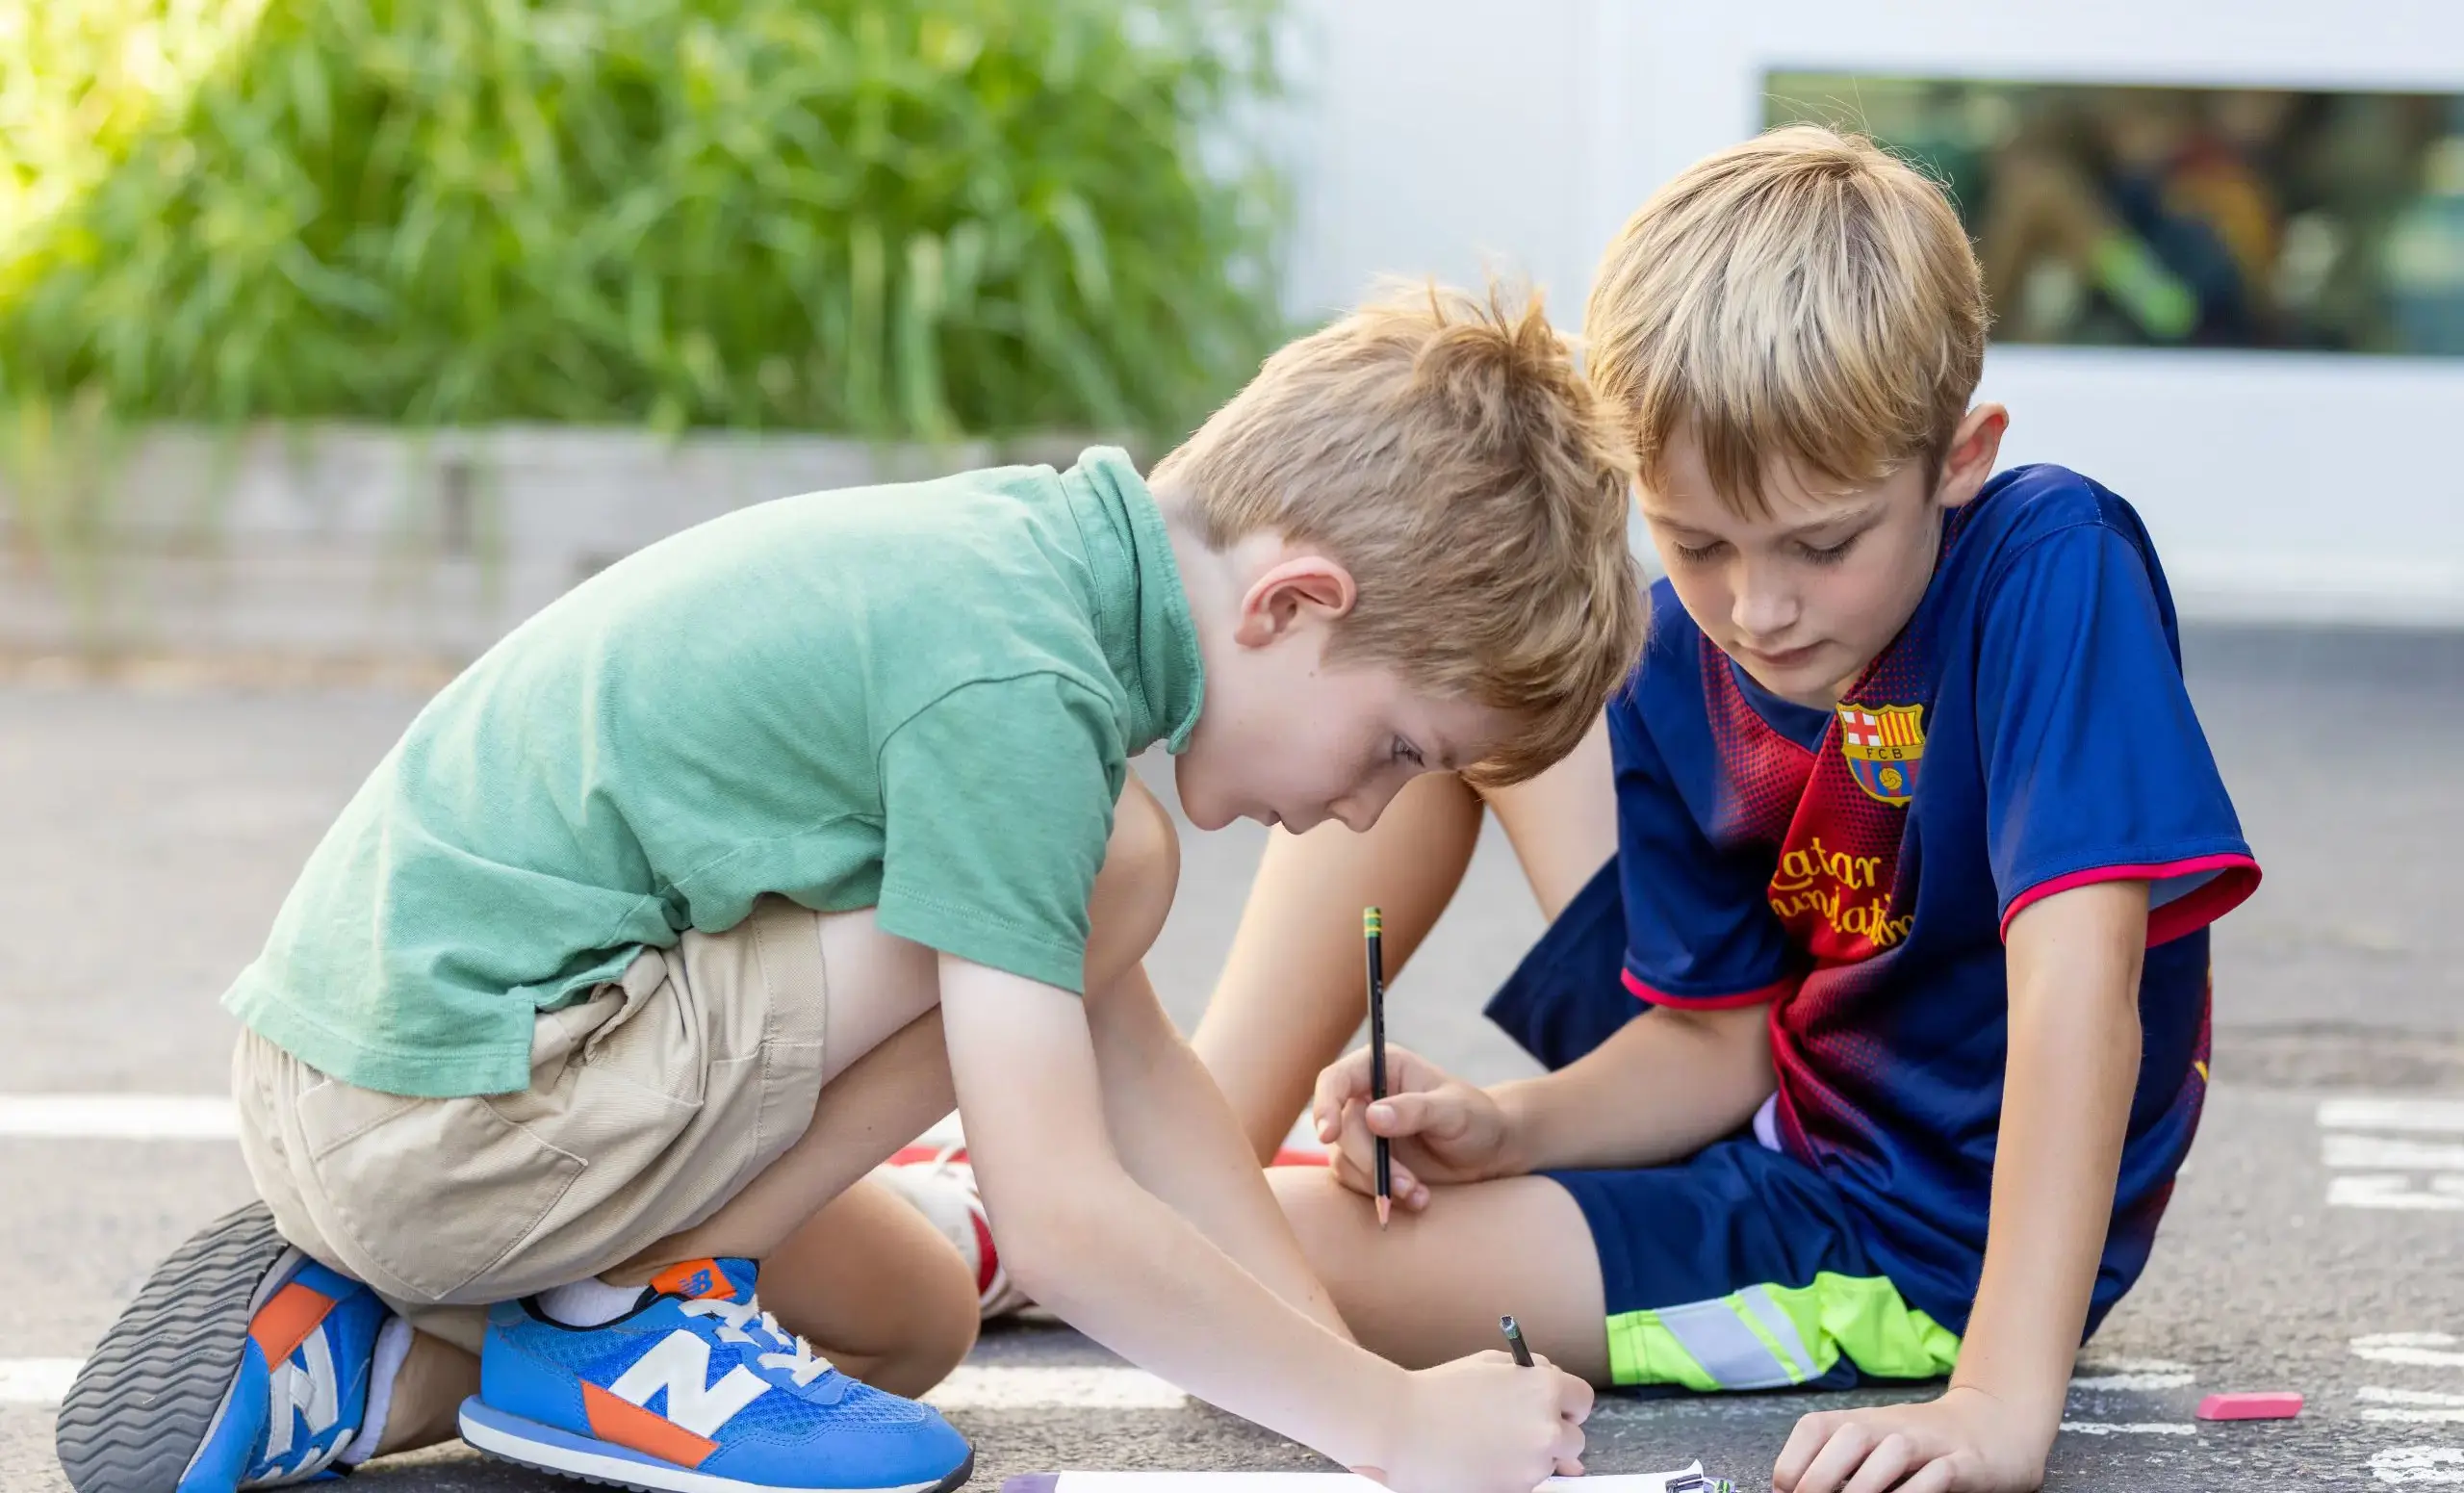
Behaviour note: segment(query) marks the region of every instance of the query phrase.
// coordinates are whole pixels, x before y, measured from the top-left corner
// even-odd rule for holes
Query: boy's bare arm
[[[938,964],[950,1066],[980,1184],[1013,1276],[1038,1300],[1099,1341],[1201,1397],[1413,1493],[1522,1493],[1553,1471],[1577,1471],[1590,1390],[1567,1375],[1518,1370],[1502,1352],[1410,1374],[1356,1347],[1280,1298],[1126,1173],[1107,1133],[1095,1050],[1085,1008],[1066,992],[944,954]]]
[[[1591,1053],[1554,1073],[1499,1086],[1494,1092],[1507,1118],[1514,1171],[1652,1166],[1687,1156],[1743,1125],[1774,1090],[1765,1004],[1727,1010],[1695,1012],[1660,1007],[1631,1020]]]
[[[1332,1145],[1336,1178],[1357,1191],[1370,1191],[1373,1135],[1394,1139],[1394,1198],[1409,1211],[1428,1206],[1431,1188],[1557,1169],[1649,1167],[1691,1154],[1744,1123],[1773,1089],[1764,1006],[1698,1013],[1663,1009],[1636,1017],[1583,1059],[1554,1073],[1482,1090],[1450,1076],[1409,1050],[1389,1046],[1390,1098],[1370,1103],[1368,1052],[1358,1049],[1322,1072],[1311,1107],[1320,1137]]]
[[[2048,1445],[2059,1422],[2108,1229],[2143,1046],[2137,999],[2148,920],[2146,882],[2101,883],[2055,894],[2021,912],[2009,930],[2009,1051],[1982,1280],[1953,1384],[1983,1390],[2028,1419]]]
[[[1311,1269],[1222,1094],[1159,1003],[1142,966],[1135,965],[1104,990],[1090,990],[1087,1006],[1110,1135],[1125,1168],[1140,1185],[1178,1212],[1225,1253],[1280,1297],[1330,1330],[1351,1338],[1329,1295]]]
[[[2142,1047],[2137,1003],[2147,919],[2147,884],[2117,881],[2059,892],[2022,911],[2008,932],[2009,1050],[1981,1285],[1949,1391],[1933,1403],[1815,1414],[1799,1423],[1774,1472],[1782,1493],[1831,1493],[1848,1486],[1894,1486],[1922,1468],[1924,1487],[2013,1493],[2038,1487],[2060,1419],[2109,1224]]]

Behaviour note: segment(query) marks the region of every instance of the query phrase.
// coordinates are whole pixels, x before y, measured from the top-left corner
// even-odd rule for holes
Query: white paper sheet
[[[1381,1484],[1348,1473],[1191,1472],[1113,1472],[1065,1471],[1051,1480],[1049,1493],[1387,1493]],[[1689,1468],[1664,1473],[1586,1476],[1573,1479],[1552,1479],[1540,1485],[1539,1493],[1666,1493],[1670,1483],[1703,1476],[1698,1462]],[[1043,1479],[1013,1479],[1004,1483],[1005,1493],[1027,1493],[1017,1484],[1041,1485]]]

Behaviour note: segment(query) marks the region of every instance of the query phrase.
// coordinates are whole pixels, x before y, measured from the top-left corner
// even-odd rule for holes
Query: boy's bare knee
[[[1313,1270],[1337,1296],[1340,1308],[1343,1292],[1338,1282],[1348,1274],[1346,1264],[1375,1226],[1368,1200],[1345,1188],[1326,1167],[1275,1167],[1267,1170],[1268,1181]]]
[[[954,1274],[936,1272],[929,1289],[918,1290],[911,1300],[906,1337],[894,1347],[854,1376],[886,1392],[916,1399],[947,1377],[969,1353],[976,1341],[981,1320],[980,1300],[972,1274],[962,1268]]]
[[[1176,891],[1181,859],[1177,832],[1166,808],[1132,775],[1118,801],[1105,860],[1095,882],[1090,907],[1091,934],[1087,961],[1090,984],[1100,984],[1127,969],[1142,957],[1160,932]]]

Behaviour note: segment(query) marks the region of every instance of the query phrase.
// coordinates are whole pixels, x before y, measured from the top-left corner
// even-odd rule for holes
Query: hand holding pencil
[[[1386,1097],[1373,1097],[1373,1050],[1365,1045],[1322,1071],[1312,1099],[1311,1120],[1318,1137],[1329,1147],[1332,1171],[1343,1185],[1367,1197],[1376,1197],[1376,1143],[1389,1143],[1391,1194],[1395,1207],[1413,1213],[1427,1207],[1431,1187],[1488,1179],[1519,1172],[1505,1114],[1489,1094],[1450,1074],[1406,1048],[1388,1043],[1385,1050]]]

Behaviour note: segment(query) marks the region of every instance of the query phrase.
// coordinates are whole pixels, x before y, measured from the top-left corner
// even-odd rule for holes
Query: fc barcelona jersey
[[[1997,476],[1972,502],[1947,514],[1938,572],[1908,627],[1829,710],[1810,709],[1765,693],[1694,627],[1664,581],[1654,589],[1654,635],[1643,667],[1608,711],[1618,784],[1626,986],[1644,1000],[1678,1009],[1767,1004],[1778,1091],[1761,1129],[1776,1145],[1832,1176],[1870,1226],[1870,1246],[1906,1297],[1946,1326],[1965,1323],[1984,1247],[2006,1053],[2006,928],[2034,900],[2109,878],[2149,881],[2152,906],[2140,998],[2144,1053],[2092,1323],[2136,1279],[2197,1121],[2206,1081],[2210,922],[2250,894],[2259,875],[2183,684],[2173,605],[2147,535],[2128,503],[2074,472],[2039,465]]]

